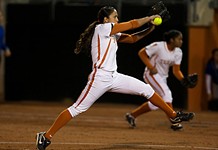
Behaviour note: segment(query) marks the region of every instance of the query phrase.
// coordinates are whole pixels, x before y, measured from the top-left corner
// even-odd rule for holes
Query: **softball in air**
[[[157,17],[153,20],[154,24],[154,25],[158,26],[159,25],[162,23],[162,18],[158,17]]]

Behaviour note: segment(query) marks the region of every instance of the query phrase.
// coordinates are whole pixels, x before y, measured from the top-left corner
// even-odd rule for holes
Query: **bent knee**
[[[74,117],[85,111],[87,111],[82,109],[77,108],[76,109],[73,105],[69,107],[68,110],[70,113],[72,117]]]
[[[158,107],[154,105],[149,101],[148,104],[148,108],[149,106],[150,110],[155,110],[160,109]]]
[[[142,94],[142,95],[148,99],[152,97],[155,92],[153,88],[148,84],[146,84],[146,85]]]

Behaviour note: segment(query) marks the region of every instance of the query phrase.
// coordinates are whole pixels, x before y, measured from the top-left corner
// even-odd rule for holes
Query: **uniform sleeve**
[[[109,37],[112,29],[113,28],[113,24],[111,23],[104,23],[106,24],[101,24],[99,27],[100,31],[99,34],[101,34],[105,36]]]
[[[175,63],[176,65],[180,65],[181,63],[183,54],[181,49],[179,48],[177,48],[176,51],[175,59]]]
[[[106,24],[102,24],[100,27],[101,32],[98,33],[106,37],[110,37],[110,35],[114,25],[114,23],[104,23]],[[114,35],[116,39],[117,40],[120,38],[121,34],[122,33],[117,33]]]
[[[148,56],[151,57],[157,53],[159,45],[158,47],[158,43],[154,42],[154,43],[149,44],[151,45],[145,46],[145,50]]]

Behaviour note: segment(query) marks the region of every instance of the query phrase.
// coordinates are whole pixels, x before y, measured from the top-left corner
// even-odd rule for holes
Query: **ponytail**
[[[91,55],[91,42],[94,32],[94,30],[96,26],[98,23],[99,22],[95,21],[91,24],[90,24],[80,36],[79,40],[76,43],[76,48],[74,49],[74,53],[77,54],[82,53],[80,52],[84,53],[89,56]]]

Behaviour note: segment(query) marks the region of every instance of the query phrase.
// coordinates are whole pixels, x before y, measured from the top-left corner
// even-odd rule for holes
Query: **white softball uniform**
[[[162,97],[164,101],[168,103],[172,103],[172,94],[167,84],[167,79],[169,71],[169,68],[175,64],[179,65],[181,64],[182,56],[182,51],[180,48],[176,48],[172,51],[169,51],[167,47],[167,43],[163,41],[159,41],[161,42],[155,42],[145,47],[145,50],[150,59],[151,64],[157,68],[158,73],[154,75],[151,75],[149,70],[146,66],[144,72],[143,77],[146,83],[149,83],[158,94]],[[148,102],[151,110],[155,110],[159,108],[155,106],[152,103]]]
[[[100,24],[96,26],[94,34],[92,40],[92,52],[91,50],[92,57],[93,67],[92,71],[89,76],[87,84],[75,103],[68,108],[69,111],[73,117],[85,111],[101,96],[106,92],[114,92],[126,94],[141,95],[148,99],[154,94],[154,91],[150,85],[143,82],[135,78],[117,72],[116,52],[118,48],[117,41],[121,35],[121,33],[117,33],[116,35],[110,35],[112,29],[113,23],[106,23],[104,24]]]

